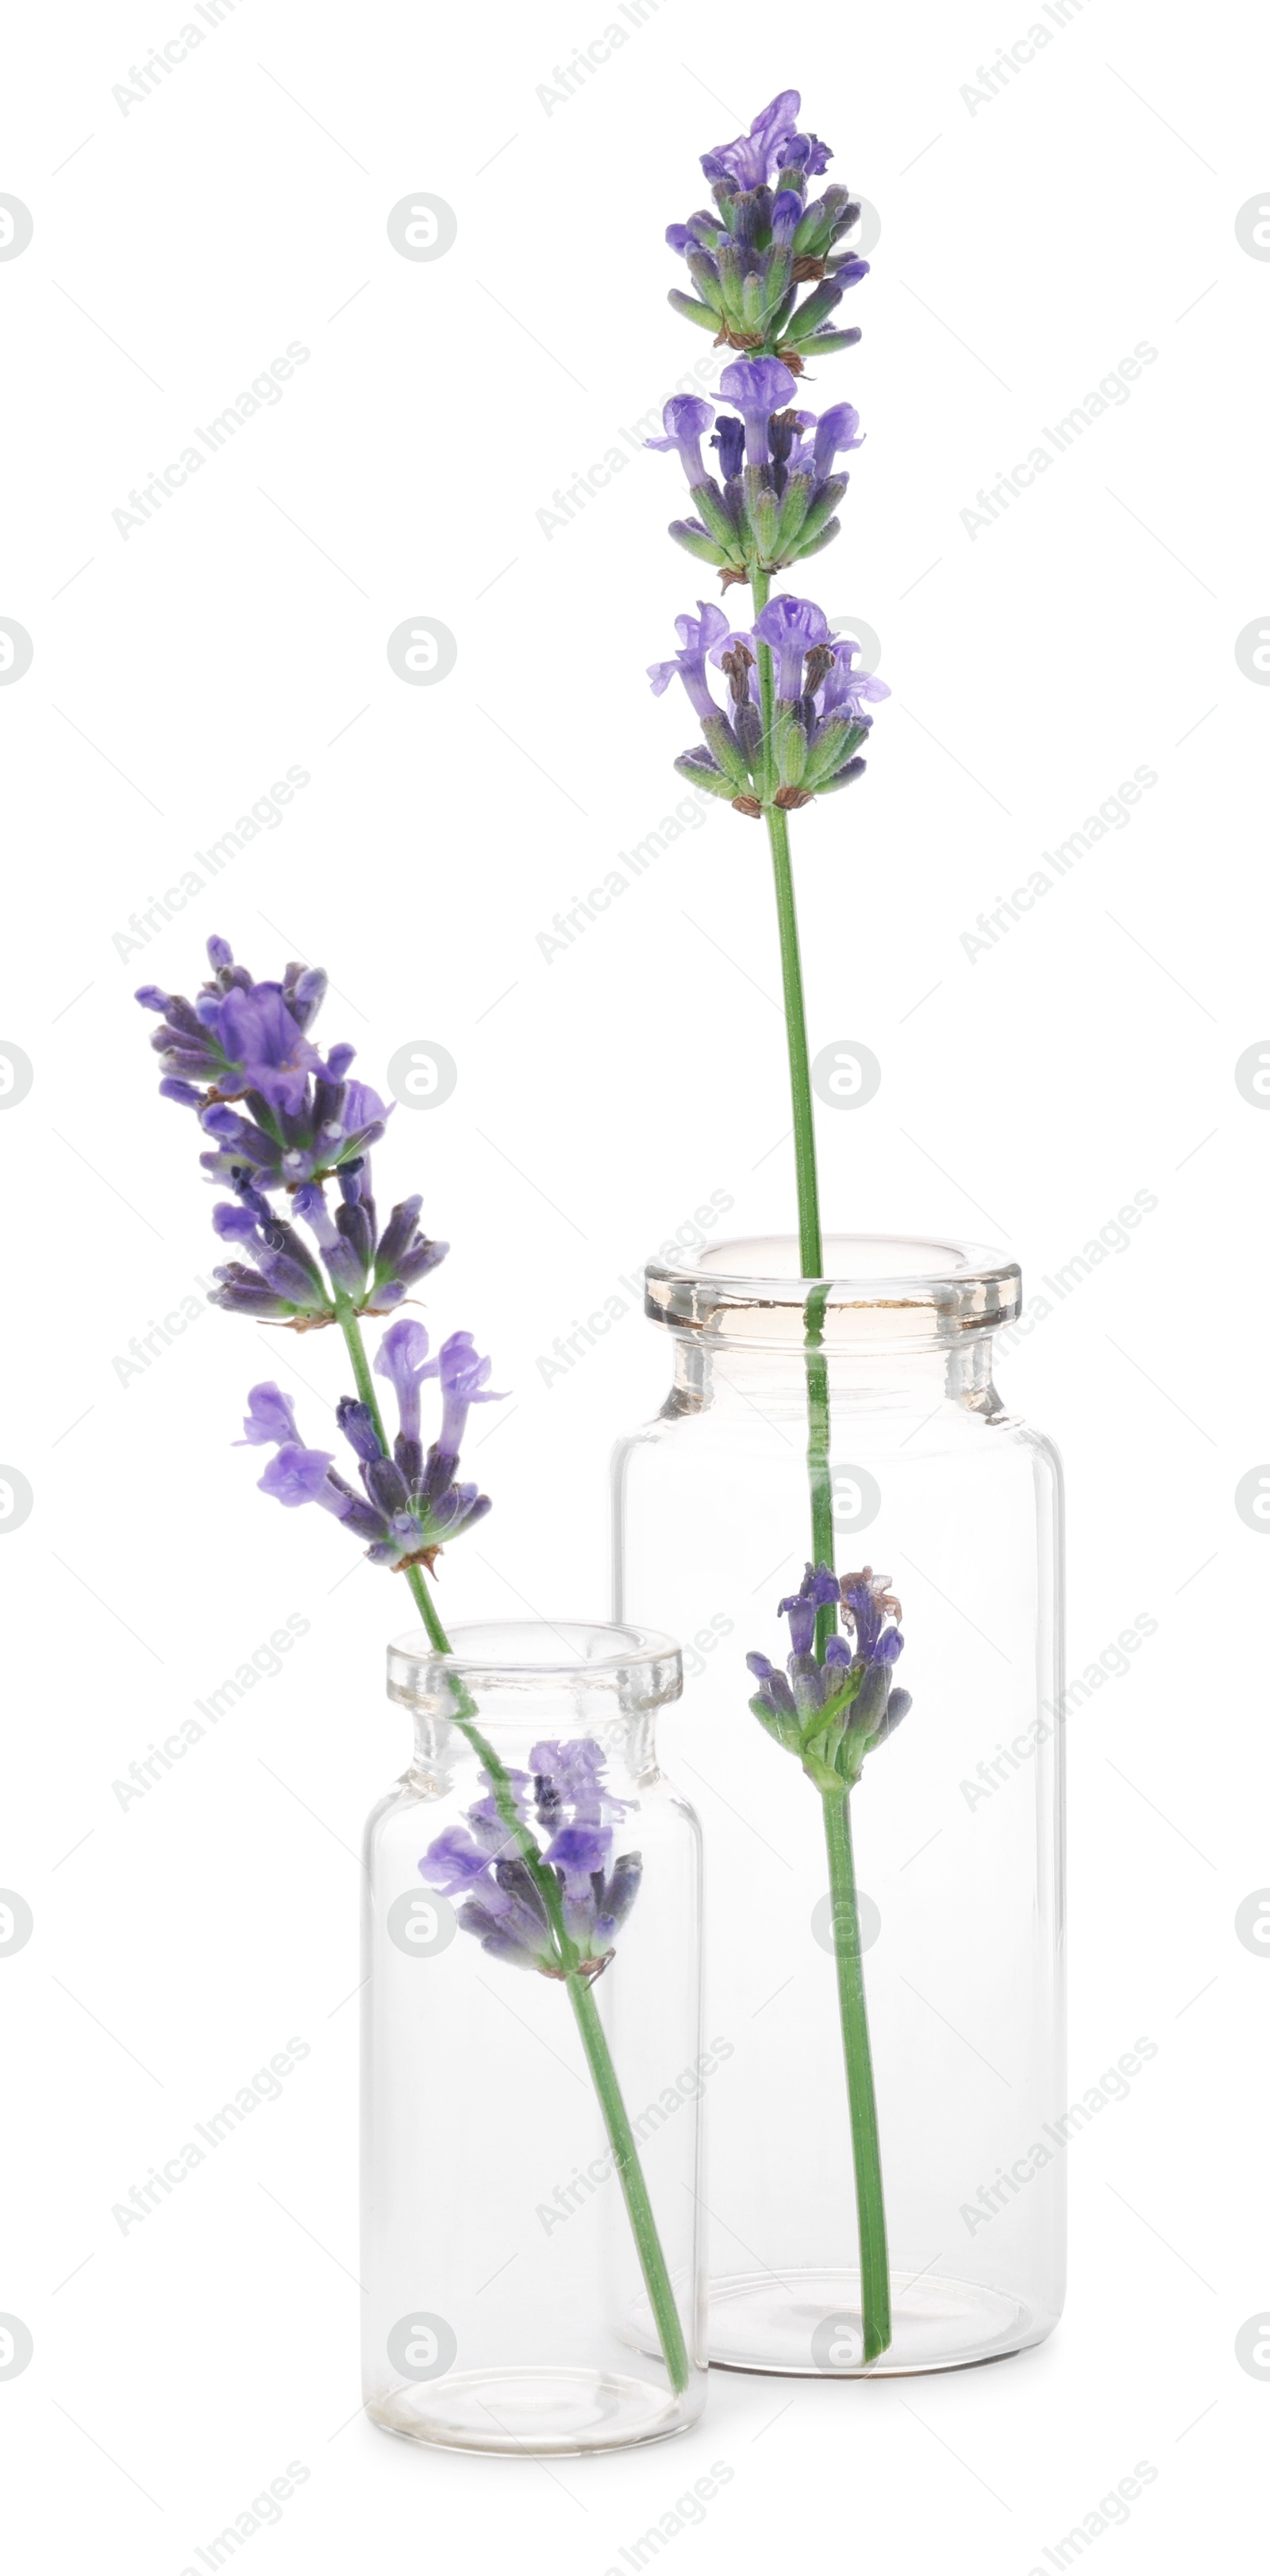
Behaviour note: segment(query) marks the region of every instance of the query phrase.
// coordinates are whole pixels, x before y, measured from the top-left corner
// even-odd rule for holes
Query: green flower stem
[[[805,1003],[786,809],[767,802],[765,807],[774,875],[793,1115],[801,1265],[804,1278],[819,1280],[823,1275],[823,1256]],[[774,674],[771,648],[759,643],[757,653],[767,792],[770,797],[773,779]],[[770,591],[770,574],[755,569],[750,579],[756,619],[766,605]]]
[[[567,1979],[570,1999],[603,2114],[672,2388],[681,2395],[688,2386],[689,2366],[683,2330],[634,2137],[590,1982],[575,1974]]]
[[[773,803],[775,683],[771,650],[759,644],[757,654],[764,750],[763,794],[774,875],[792,1102],[801,1268],[804,1279],[823,1283],[809,1293],[806,1308],[807,1468],[811,1510],[813,1565],[834,1564],[829,1375],[821,1344],[827,1302],[805,1004],[787,812]],[[860,2246],[864,2360],[875,2360],[891,2341],[889,2268],[875,2098],[856,1901],[847,1791],[824,1799],[836,1962],[850,2111]],[[754,614],[760,614],[770,595],[770,574],[757,569],[750,574]],[[837,1617],[831,1605],[817,1613],[816,1645],[821,1658]]]
[[[850,1788],[823,1796],[842,2034],[852,2125],[860,2255],[864,2362],[874,2361],[891,2343],[890,2281],[881,2166],[850,1822]]]
[[[774,731],[774,675],[771,649],[759,642],[757,652],[762,724],[762,778],[757,782],[760,798],[767,799],[774,785],[773,735]],[[767,604],[770,593],[770,574],[754,568],[750,575],[754,620]]]
[[[828,1289],[827,1284],[812,1291],[805,1310],[806,1334],[805,1366],[808,1421],[807,1466],[811,1505],[813,1564],[834,1564],[833,1493],[830,1460],[831,1431],[828,1362],[819,1348]],[[818,1610],[815,1643],[822,1661],[827,1640],[837,1627],[837,1611],[831,1603]]]
[[[816,1280],[823,1276],[823,1254],[805,1004],[790,849],[788,817],[784,809],[769,804],[766,811],[776,898],[793,1117],[802,1276]]]
[[[582,1974],[578,1952],[565,1924],[560,1886],[554,1870],[544,1864],[538,1844],[519,1813],[512,1782],[504,1764],[477,1723],[478,1709],[460,1680],[453,1718],[487,1773],[500,1819],[534,1880],[548,1914],[562,1980],[566,1985],[610,2141],[671,2385],[678,2396],[688,2387],[689,2367],[684,2334],[637,2147],[589,1978]],[[384,1456],[391,1455],[356,1312],[342,1292],[336,1308],[360,1398],[368,1405]],[[433,1647],[442,1655],[453,1652],[421,1566],[407,1566],[406,1579]]]

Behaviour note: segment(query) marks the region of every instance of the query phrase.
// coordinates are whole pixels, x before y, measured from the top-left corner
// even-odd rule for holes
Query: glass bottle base
[[[678,2398],[663,2385],[596,2370],[546,2368],[489,2370],[453,2375],[438,2383],[411,2383],[365,2401],[368,2418],[387,2432],[438,2448],[514,2455],[576,2455],[660,2440],[687,2429],[701,2411],[703,2390]]]
[[[709,2359],[713,2366],[776,2374],[833,2377],[904,2375],[963,2367],[1005,2356],[1043,2339],[1057,2321],[1010,2294],[948,2277],[900,2275],[892,2279],[892,2341],[884,2353],[868,2365],[863,2362],[859,2272],[827,2270],[789,2273],[779,2279],[769,2273],[727,2277],[710,2282]]]

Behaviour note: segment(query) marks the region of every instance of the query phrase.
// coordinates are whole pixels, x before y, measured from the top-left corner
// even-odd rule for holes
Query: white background
[[[0,694],[8,804],[0,1033],[34,1064],[31,1094],[5,1114],[4,1455],[36,1497],[2,1549],[10,1699],[0,1879],[33,1907],[34,1937],[0,1967],[8,2023],[5,2309],[30,2325],[35,2358],[0,2394],[12,2451],[5,2548],[13,2563],[175,2575],[294,2460],[311,2474],[249,2551],[253,2567],[609,2567],[716,2460],[734,2472],[700,2523],[667,2539],[677,2569],[762,2566],[789,2547],[840,2563],[1025,2573],[1142,2460],[1159,2471],[1124,2525],[1090,2541],[1101,2566],[1183,2567],[1247,2513],[1270,2392],[1236,2362],[1235,2335],[1269,2295],[1258,2062],[1270,1969],[1235,1938],[1235,1906],[1270,1880],[1262,1748],[1264,1555],[1232,1496],[1270,1449],[1264,1358],[1264,1116],[1235,1089],[1234,1062],[1270,1028],[1258,791],[1269,698],[1236,665],[1235,637],[1270,611],[1263,504],[1267,264],[1240,247],[1235,214],[1265,188],[1266,51],[1253,14],[1092,0],[987,101],[961,93],[1030,23],[1027,5],[809,14],[668,0],[604,60],[605,3],[444,13],[246,1],[139,105],[111,94],[183,20],[169,7],[27,9],[6,34],[0,186],[32,209],[31,245],[1,268],[7,469],[2,614],[32,635],[32,668]],[[959,1231],[1006,1247],[1034,1291],[1142,1190],[1159,1206],[1002,1364],[1006,1398],[1056,1436],[1069,1468],[1072,1669],[1148,1610],[1160,1634],[1071,1724],[1073,2090],[1148,2032],[1159,2058],[1071,2153],[1074,2264],[1065,2323],[1033,2356],[949,2378],[848,2388],[716,2375],[705,2428],[669,2448],[560,2468],[412,2455],[356,2414],[355,1931],[359,1818],[402,1764],[402,1720],[381,1697],[381,1643],[404,1609],[328,1521],[266,1506],[234,1436],[246,1384],[292,1361],[311,1440],[343,1383],[336,1349],[205,1313],[134,1377],[113,1365],[213,1260],[192,1120],[157,1100],[137,981],[191,989],[214,928],[263,976],[297,953],[332,970],[324,1037],[352,1036],[369,1080],[411,1039],[443,1043],[460,1070],[446,1105],[393,1117],[379,1195],[423,1187],[427,1222],[454,1243],[427,1315],[477,1332],[513,1402],[475,1420],[495,1514],[444,1567],[449,1614],[606,1611],[604,1462],[613,1436],[659,1402],[666,1354],[619,1282],[718,1189],[733,1232],[788,1228],[793,1210],[773,922],[761,833],[720,806],[550,964],[537,935],[675,804],[687,711],[643,680],[703,582],[660,532],[682,505],[674,460],[642,455],[551,534],[536,515],[710,348],[663,300],[680,273],[661,232],[703,200],[696,160],[789,81],[882,221],[873,274],[849,301],[864,344],[824,372],[865,418],[841,539],[806,587],[876,631],[889,684],[865,784],[796,824],[813,1040],[861,1039],[884,1068],[868,1108],[819,1116],[826,1210],[834,1226]],[[311,2051],[245,2131],[125,2236],[111,2208],[294,2033]],[[311,1626],[277,1675],[126,1810],[111,1785],[293,1611]],[[311,352],[282,395],[126,539],[111,514],[294,340]],[[960,937],[1142,764],[1159,782],[1038,907],[971,965]],[[206,893],[125,961],[114,936],[294,763],[311,782]],[[1144,340],[1158,357],[1037,484],[972,539],[959,514]],[[454,249],[414,264],[388,241],[389,208],[423,188],[455,209]],[[442,685],[403,685],[385,640],[417,615],[450,627],[459,659]],[[630,1311],[550,1384],[538,1360],[613,1292]],[[598,37],[599,67],[547,101],[555,66]]]

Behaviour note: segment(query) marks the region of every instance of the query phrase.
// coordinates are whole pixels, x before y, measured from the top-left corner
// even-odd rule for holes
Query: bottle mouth
[[[839,1234],[824,1238],[825,1271],[817,1281],[802,1275],[798,1243],[794,1237],[755,1237],[721,1242],[683,1266],[654,1262],[647,1265],[645,1311],[651,1319],[682,1335],[703,1336],[722,1343],[804,1346],[809,1322],[818,1327],[823,1348],[874,1349],[947,1343],[1015,1320],[1021,1308],[1021,1273],[1017,1263],[992,1248],[957,1238]]]
[[[632,1625],[542,1619],[462,1624],[454,1627],[450,1652],[438,1652],[423,1629],[405,1633],[388,1643],[388,1697],[409,1706],[454,1707],[453,1682],[461,1681],[472,1695],[495,1694],[494,1709],[481,1708],[482,1727],[490,1716],[513,1718],[516,1694],[531,1698],[559,1691],[606,1691],[626,1705],[653,1706],[679,1697],[682,1689],[682,1660],[677,1642],[661,1632]]]

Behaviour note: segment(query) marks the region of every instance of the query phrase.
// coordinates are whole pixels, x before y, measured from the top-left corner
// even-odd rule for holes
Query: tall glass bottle
[[[1063,2238],[1061,1487],[1057,1453],[1005,1409],[992,1382],[993,1336],[1019,1312],[1016,1265],[968,1243],[839,1238],[825,1243],[828,1287],[801,1279],[792,1242],[725,1242],[691,1268],[649,1267],[646,1312],[669,1335],[672,1384],[659,1415],[620,1444],[614,1462],[616,1615],[663,1619],[685,1640],[686,1688],[679,1756],[706,1825],[708,2018],[735,2050],[711,2097],[710,2357],[734,2366],[802,2373],[902,2372],[954,2366],[1017,2350],[1049,2333],[1062,2306]],[[814,1780],[753,1716],[746,1650],[783,1656],[776,1601],[795,1592],[811,1549],[809,1505],[809,1300],[838,1573],[878,1570],[903,1606],[904,1722],[873,1748],[852,1796],[858,1952],[845,1959],[834,1929],[842,1893]],[[871,2049],[882,2202],[869,2223],[890,2275],[885,2348],[865,2359],[856,2165],[846,2080],[859,2087]]]

